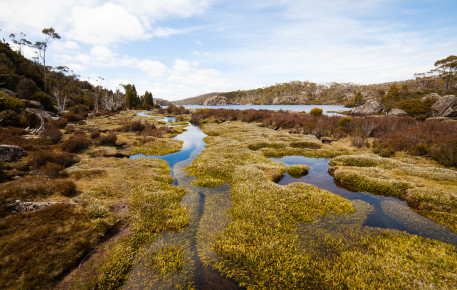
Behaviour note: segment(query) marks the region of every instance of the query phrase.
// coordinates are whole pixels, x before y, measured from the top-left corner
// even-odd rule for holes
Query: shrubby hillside
[[[197,105],[202,105],[212,98],[217,98],[216,102],[226,102],[230,104],[337,104],[346,105],[349,107],[359,106],[368,100],[378,100],[384,103],[392,101],[386,100],[386,96],[392,87],[398,96],[396,101],[402,101],[421,98],[426,95],[432,93],[437,93],[441,95],[456,94],[457,90],[455,86],[455,82],[456,78],[455,71],[457,67],[456,61],[457,57],[453,56],[449,57],[435,62],[435,69],[427,73],[417,73],[415,79],[387,83],[364,85],[360,85],[352,83],[338,83],[334,82],[325,84],[320,84],[308,81],[293,81],[251,90],[241,90],[229,92],[207,94],[174,102],[175,104],[186,105],[194,104]]]

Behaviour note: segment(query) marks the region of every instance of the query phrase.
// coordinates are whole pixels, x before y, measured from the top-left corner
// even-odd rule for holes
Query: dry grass
[[[49,289],[57,277],[62,274],[70,267],[74,266],[79,258],[90,251],[104,232],[106,226],[102,223],[96,224],[92,223],[81,207],[72,205],[58,204],[34,212],[11,215],[0,220],[0,287],[4,289],[18,288],[23,289]]]
[[[136,133],[127,132],[116,135],[111,133],[121,127],[123,123],[133,120],[143,121],[147,118],[132,116],[136,113],[131,111],[109,116],[102,116],[91,119],[85,124],[74,125],[74,136],[66,136],[62,146],[66,150],[77,154],[60,153],[50,150],[40,151],[25,159],[25,165],[51,175],[60,174],[62,168],[69,167],[64,172],[70,177],[66,180],[37,177],[27,177],[2,185],[1,194],[1,202],[18,199],[25,200],[56,201],[60,203],[34,212],[10,215],[0,221],[1,286],[3,288],[51,288],[58,279],[76,265],[76,262],[92,251],[101,238],[108,230],[121,223],[128,226],[129,235],[113,244],[107,243],[98,258],[96,271],[82,271],[84,277],[76,275],[72,278],[77,288],[108,288],[119,287],[125,280],[137,251],[142,245],[165,230],[177,230],[187,225],[187,211],[178,204],[185,193],[182,189],[171,186],[172,179],[169,175],[170,170],[166,162],[158,159],[137,159],[133,160],[101,157],[96,153],[106,150],[125,155],[131,154],[129,146],[144,148],[156,154],[179,150],[181,143],[175,140],[169,141],[171,134],[168,129],[159,129],[164,133],[164,138],[139,137]],[[8,132],[2,135],[13,136],[21,142],[25,142],[21,132]],[[90,135],[96,145],[87,150],[81,151],[91,145],[90,139],[84,136],[93,132],[103,133]],[[117,204],[126,204],[126,210],[116,211]],[[116,149],[98,145],[118,145]],[[46,148],[39,146],[44,149],[55,149],[46,144]],[[85,142],[75,142],[82,138]]]

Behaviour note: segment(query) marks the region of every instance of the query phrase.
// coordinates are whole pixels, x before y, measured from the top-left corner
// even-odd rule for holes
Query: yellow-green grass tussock
[[[446,226],[453,231],[457,233],[457,171],[450,169],[442,168],[431,166],[422,166],[401,162],[397,160],[386,158],[382,158],[370,155],[359,155],[343,156],[345,155],[333,158],[330,164],[334,166],[331,170],[336,180],[352,190],[365,191],[372,193],[384,195],[392,195],[406,201],[413,209],[421,214],[434,220]]]
[[[295,177],[300,177],[308,174],[309,170],[309,166],[307,165],[301,164],[298,164],[294,165],[287,167],[286,171],[292,176]]]
[[[457,276],[453,270],[457,265],[457,252],[454,246],[390,230],[375,229],[362,226],[372,208],[361,201],[350,201],[309,184],[297,183],[281,186],[273,182],[286,170],[282,164],[272,162],[265,158],[265,149],[280,154],[297,150],[311,150],[318,151],[322,149],[287,149],[295,135],[235,122],[227,122],[222,124],[204,124],[203,129],[210,136],[205,139],[207,147],[187,169],[188,173],[198,177],[197,184],[214,186],[229,182],[232,207],[229,211],[229,222],[223,233],[217,236],[213,248],[219,259],[212,260],[209,264],[248,289],[269,288],[275,289],[296,288],[337,288],[448,287],[457,284]],[[415,188],[412,179],[400,180],[392,179],[389,169],[374,167],[346,167],[341,165],[333,170],[336,177],[348,177],[349,182],[378,191],[397,196]],[[310,152],[312,156],[326,154]],[[301,151],[303,156],[309,151]]]

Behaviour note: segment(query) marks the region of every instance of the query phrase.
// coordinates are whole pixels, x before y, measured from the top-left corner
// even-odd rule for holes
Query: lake
[[[273,110],[277,111],[281,110],[290,111],[301,112],[305,112],[309,113],[310,110],[314,108],[318,108],[322,109],[324,114],[329,116],[336,115],[342,115],[335,113],[331,113],[332,111],[351,110],[342,105],[237,105],[215,106],[191,105],[183,105],[187,109],[202,109],[206,108],[213,109],[225,109],[246,110],[250,109],[261,110]]]

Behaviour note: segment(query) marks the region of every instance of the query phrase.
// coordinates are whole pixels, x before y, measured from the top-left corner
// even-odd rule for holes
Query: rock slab
[[[220,96],[214,96],[206,99],[203,103],[204,106],[217,106],[226,105],[230,105],[226,97]]]
[[[371,101],[367,101],[364,105],[356,107],[351,110],[351,115],[361,116],[372,115],[377,114],[382,112],[384,108],[383,105],[378,102],[374,100],[369,100]]]
[[[13,161],[25,155],[25,153],[24,149],[18,146],[10,145],[0,145],[0,161],[7,162]]]
[[[450,95],[446,96],[440,97],[438,101],[432,106],[433,114],[436,117],[457,117],[457,98],[453,95]]]
[[[392,109],[391,109],[388,114],[389,116],[393,116],[400,117],[409,115],[404,111],[404,110],[396,108]]]

